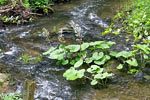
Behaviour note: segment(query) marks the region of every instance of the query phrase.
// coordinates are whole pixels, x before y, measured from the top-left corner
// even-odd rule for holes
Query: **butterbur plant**
[[[49,58],[57,61],[56,64],[66,65],[70,65],[71,67],[62,75],[68,80],[75,80],[79,78],[87,78],[91,80],[91,85],[95,85],[99,83],[103,85],[105,84],[103,83],[105,82],[101,81],[107,78],[108,78],[114,74],[106,72],[103,70],[103,66],[111,57],[107,54],[109,54],[108,51],[111,46],[116,43],[110,41],[108,42],[101,41],[97,41],[95,42],[87,43],[83,43],[80,45],[70,45],[64,46],[66,45],[60,45],[60,46],[56,48],[57,47],[52,47],[46,52],[42,54],[45,55],[49,55]],[[88,76],[85,75],[87,74]]]
[[[139,71],[137,69],[143,68],[147,65],[146,64],[150,62],[149,59],[150,61],[150,57],[148,56],[150,52],[150,49],[149,44],[135,44],[137,45],[132,45],[133,49],[132,51],[122,51],[118,53],[116,52],[111,51],[110,54],[112,56],[116,57],[117,59],[121,59],[122,61],[122,63],[117,66],[117,69],[121,70],[122,68],[123,70],[124,65],[127,64],[128,64],[128,72],[129,74],[133,74]],[[137,61],[137,58],[139,58],[138,61],[139,59],[140,63]]]
[[[142,68],[144,68],[146,64],[146,63],[150,62],[149,59],[150,61],[150,57],[148,55],[150,52],[150,48],[148,44],[136,44],[138,45],[133,45],[134,51],[133,50],[133,55],[138,55],[140,58]]]
[[[111,51],[110,54],[112,56],[116,57],[118,59],[122,60],[122,63],[117,66],[116,68],[120,70],[124,68],[125,64],[129,65],[128,66],[128,72],[129,72],[134,69],[135,70],[136,70],[137,66],[138,68],[138,63],[135,57],[135,56],[132,51],[122,51],[118,53],[116,52]],[[133,72],[137,73],[136,72],[136,71]]]

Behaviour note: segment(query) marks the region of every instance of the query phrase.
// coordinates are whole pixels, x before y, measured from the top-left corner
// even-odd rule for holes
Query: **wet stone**
[[[135,75],[135,79],[136,81],[140,81],[144,80],[144,77],[146,74],[142,72],[140,72]]]
[[[150,75],[150,68],[148,67],[144,67],[146,68],[143,68],[142,72],[146,73],[146,74]]]

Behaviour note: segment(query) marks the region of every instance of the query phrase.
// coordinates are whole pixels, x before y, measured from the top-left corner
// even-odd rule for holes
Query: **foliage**
[[[124,65],[127,64],[128,64],[129,69],[128,73],[131,74],[132,74],[138,71],[139,70],[135,70],[138,68],[139,64],[136,57],[140,57],[142,59],[138,59],[141,61],[141,68],[144,68],[147,62],[148,63],[150,59],[150,57],[147,55],[150,53],[150,49],[149,45],[145,44],[141,45],[143,44],[139,44],[135,45],[132,45],[133,49],[132,51],[122,51],[118,53],[112,51],[111,50],[110,55],[123,60],[122,61],[123,64],[119,64],[117,67],[118,70],[123,69]]]
[[[31,63],[30,64],[38,63],[42,61],[42,56],[41,55],[34,57],[33,57],[28,54],[23,54],[19,59],[18,61],[22,61],[23,63],[27,64]]]
[[[53,6],[52,0],[30,0],[30,7],[35,10],[41,10],[45,13],[47,14],[50,12],[48,11],[54,12],[54,11],[51,7],[52,4]]]
[[[148,44],[142,44],[144,45],[138,44],[137,45],[133,45],[133,46],[135,50],[133,51],[133,55],[139,55],[141,59],[140,58],[141,62],[141,66],[144,68],[147,62],[148,63],[150,59],[150,57],[148,55],[150,52],[150,48]]]
[[[142,37],[150,35],[149,33],[150,31],[150,12],[149,14],[150,10],[150,4],[149,6],[150,1],[148,0],[139,0],[135,2],[134,1],[133,8],[132,7],[133,11],[132,12],[128,12],[128,14],[126,18],[127,19],[122,22],[125,24],[125,29],[134,34],[135,40],[140,39],[142,39]]]
[[[23,20],[19,19],[19,16],[14,17],[14,16],[9,17],[5,16],[4,16],[0,19],[5,23],[10,23],[17,24],[21,24],[25,23],[32,22],[32,18],[31,18],[28,20]]]
[[[8,94],[10,95],[1,94],[0,96],[0,100],[23,100],[23,99],[19,97],[22,95],[18,94]]]
[[[8,0],[0,0],[0,5],[3,5],[8,3]]]
[[[104,35],[111,32],[112,33],[118,34],[118,32],[117,31],[113,32],[115,30],[122,30],[127,32],[128,33],[132,33],[134,35],[135,39],[136,42],[139,39],[143,39],[145,43],[146,42],[150,42],[150,36],[149,38],[150,28],[150,4],[149,6],[150,1],[148,0],[140,0],[136,1],[131,1],[134,3],[128,7],[128,9],[117,13],[117,14],[114,18],[117,24],[118,24],[119,21],[119,25],[121,22],[121,27],[119,28],[113,27],[111,26],[103,32]]]
[[[83,78],[83,77],[87,78],[91,80],[91,85],[95,85],[98,83],[104,85],[104,84],[103,80],[107,78],[108,78],[114,74],[106,72],[105,72],[103,68],[102,68],[105,63],[111,58],[108,54],[108,51],[111,46],[116,43],[110,41],[108,42],[101,41],[97,41],[95,42],[87,43],[83,43],[80,45],[70,45],[66,46],[64,45],[60,45],[58,48],[52,47],[46,52],[42,54],[46,55],[50,55],[49,58],[57,60],[57,64],[66,65],[70,65],[71,67],[62,75],[68,80],[75,80],[79,78]],[[87,74],[91,76],[89,76],[85,75]],[[85,64],[85,68],[84,66]]]

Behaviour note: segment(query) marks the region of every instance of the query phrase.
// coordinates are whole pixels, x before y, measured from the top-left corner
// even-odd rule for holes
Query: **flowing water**
[[[106,88],[95,89],[88,84],[83,84],[77,81],[71,82],[64,79],[62,75],[66,68],[60,66],[56,66],[54,61],[44,58],[41,63],[33,64],[25,64],[17,61],[22,54],[28,54],[34,57],[39,55],[43,52],[49,49],[50,45],[58,45],[59,43],[57,38],[57,34],[50,34],[50,42],[45,39],[42,29],[45,28],[49,31],[52,31],[55,26],[58,30],[68,24],[72,20],[77,24],[79,24],[82,29],[82,36],[84,41],[91,41],[102,40],[109,41],[109,40],[117,42],[117,45],[113,49],[117,51],[124,50],[130,50],[130,42],[126,43],[124,34],[123,37],[119,37],[111,35],[110,36],[102,37],[100,34],[104,29],[108,27],[112,19],[115,14],[117,9],[119,9],[120,5],[124,4],[126,0],[72,0],[72,2],[68,4],[60,4],[54,7],[56,10],[54,14],[46,17],[41,17],[36,19],[33,23],[29,25],[17,26],[10,26],[0,29],[0,48],[4,51],[0,55],[0,71],[7,72],[11,73],[14,77],[17,85],[14,89],[16,93],[22,91],[22,84],[25,79],[28,79],[36,81],[36,89],[35,98],[38,100],[149,100],[150,92],[149,94],[150,88],[150,84],[146,83],[141,84],[136,82],[132,82],[134,79],[129,76],[124,75],[120,78],[114,79],[114,81]],[[76,41],[73,34],[65,34],[65,40],[67,44],[75,43]]]

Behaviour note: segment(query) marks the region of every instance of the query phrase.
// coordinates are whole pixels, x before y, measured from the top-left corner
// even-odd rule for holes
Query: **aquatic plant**
[[[132,51],[122,51],[118,53],[113,51],[110,52],[110,55],[116,57],[118,60],[118,58],[122,60],[122,64],[118,65],[117,68],[117,69],[121,70],[119,69],[123,69],[124,65],[127,64],[128,64],[129,70],[128,68],[128,73],[132,74],[138,72],[137,68],[138,69],[140,69],[145,67],[148,62],[149,64],[150,57],[148,55],[150,52],[150,48],[148,44],[135,44],[137,45],[132,45],[133,49]],[[137,57],[140,57],[140,59],[138,59],[140,62],[141,60],[140,67],[138,62],[139,61],[137,61]]]
[[[33,57],[28,54],[24,54],[20,57],[19,58],[17,61],[21,61],[25,64],[33,64],[38,63],[42,61],[42,56],[41,55],[34,57]]]
[[[91,80],[91,85],[95,85],[98,83],[104,85],[104,84],[103,80],[107,78],[108,78],[113,75],[113,73],[105,72],[103,66],[111,57],[107,54],[109,54],[108,51],[111,46],[116,43],[109,41],[110,42],[98,41],[94,41],[96,42],[87,43],[83,43],[80,45],[70,45],[64,46],[66,45],[60,45],[60,46],[56,48],[57,47],[52,47],[46,52],[42,54],[45,55],[50,55],[49,58],[55,60],[57,60],[56,64],[59,65],[68,65],[72,66],[62,75],[68,80],[75,80],[79,78],[87,78]],[[86,76],[85,73],[87,74],[91,74],[90,76]]]

